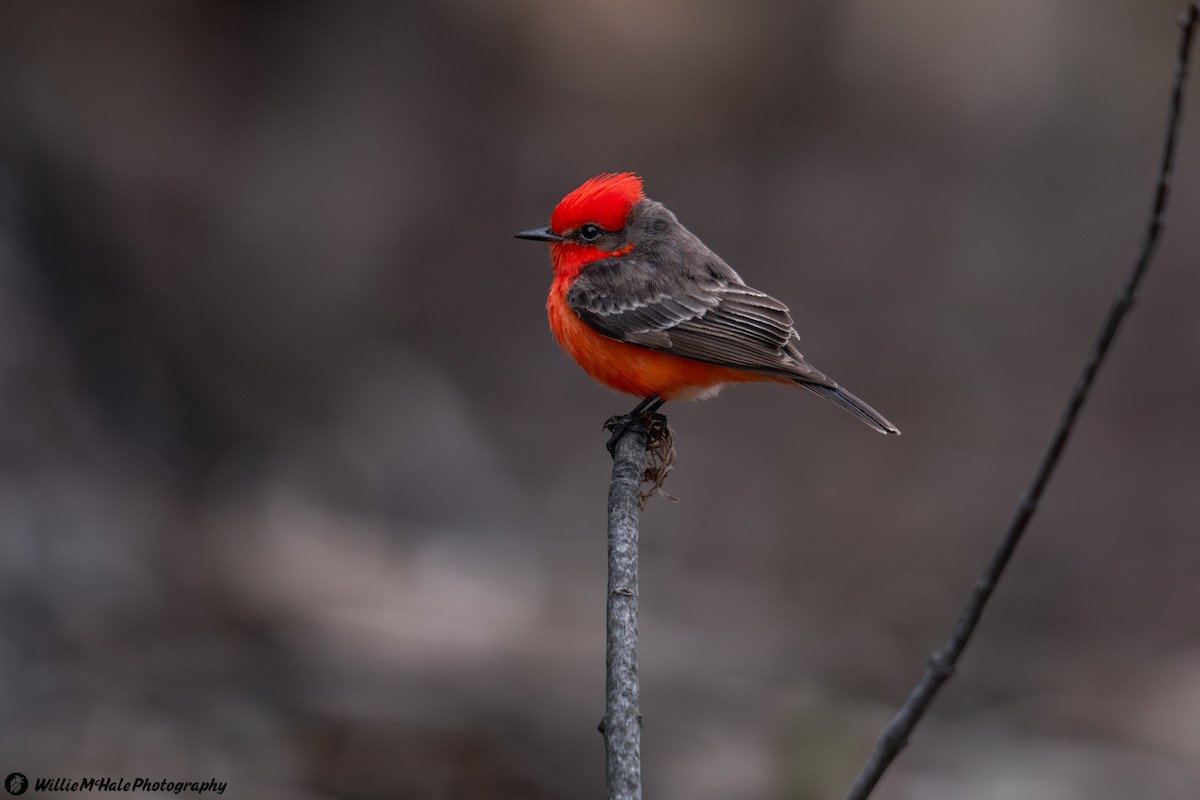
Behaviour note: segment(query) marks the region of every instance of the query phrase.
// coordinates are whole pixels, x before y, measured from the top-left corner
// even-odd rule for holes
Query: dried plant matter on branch
[[[673,442],[673,430],[664,414],[651,412],[631,422],[627,417],[615,416],[606,421],[604,428],[614,434],[609,443],[610,452],[616,457],[615,449],[617,440],[624,432],[624,427],[637,424],[644,430],[647,440],[645,446],[645,464],[641,479],[641,484],[646,484],[639,492],[639,509],[644,510],[655,495],[659,495],[675,503],[679,500],[662,489],[668,475],[676,466],[676,454]]]

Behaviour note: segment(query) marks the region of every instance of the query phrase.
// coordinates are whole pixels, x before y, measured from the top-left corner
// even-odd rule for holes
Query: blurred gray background
[[[233,798],[602,798],[604,511],[610,464],[600,423],[634,403],[593,384],[551,342],[543,309],[550,273],[546,249],[510,235],[545,222],[558,198],[597,172],[628,170],[753,284],[790,302],[810,360],[884,412],[905,434],[888,440],[813,397],[774,387],[739,387],[706,404],[668,404],[680,465],[642,520],[642,660],[646,796],[683,799],[838,798],[957,614],[1059,414],[1093,335],[1142,238],[1164,126],[1182,0],[928,0],[784,2],[238,3],[234,2],[5,2],[0,19],[0,773],[223,778]],[[877,796],[881,798],[1190,800],[1200,795],[1200,435],[1195,416],[1200,389],[1200,98],[1192,85],[1166,240],[1052,488],[960,671]]]

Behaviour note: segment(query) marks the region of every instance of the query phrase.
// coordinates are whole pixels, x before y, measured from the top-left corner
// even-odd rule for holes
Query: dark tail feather
[[[875,430],[886,435],[899,435],[900,431],[885,418],[867,404],[851,393],[840,387],[831,387],[819,384],[800,381],[796,381],[800,386],[837,405],[849,412]]]

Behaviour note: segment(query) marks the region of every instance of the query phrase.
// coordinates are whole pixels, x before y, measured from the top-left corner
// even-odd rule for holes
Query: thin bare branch
[[[641,487],[647,459],[648,428],[641,419],[610,420],[614,430],[611,448],[614,461],[608,501],[608,560],[606,662],[606,710],[599,727],[605,739],[607,787],[609,800],[641,800],[640,737],[641,733],[640,700],[637,653],[638,633],[638,517],[642,492]]]
[[[1135,301],[1137,291],[1160,239],[1167,207],[1177,138],[1183,107],[1183,90],[1188,69],[1193,35],[1200,12],[1196,3],[1192,1],[1180,19],[1182,30],[1170,103],[1166,136],[1150,215],[1141,246],[1131,272],[1118,292],[1098,334],[1060,420],[1016,508],[1002,539],[977,582],[963,611],[946,643],[931,655],[925,671],[896,716],[883,730],[865,766],[847,795],[845,800],[866,800],[887,768],[902,750],[943,684],[953,675],[958,661],[978,623],[985,607],[1036,510],[1067,443],[1077,419],[1123,320]]]

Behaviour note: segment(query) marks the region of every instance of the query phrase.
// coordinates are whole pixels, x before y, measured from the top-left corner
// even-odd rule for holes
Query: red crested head
[[[605,230],[614,231],[623,228],[631,208],[644,198],[642,179],[631,171],[617,174],[603,173],[592,178],[563,198],[551,215],[550,226],[554,233],[561,235],[586,223],[594,223]]]

